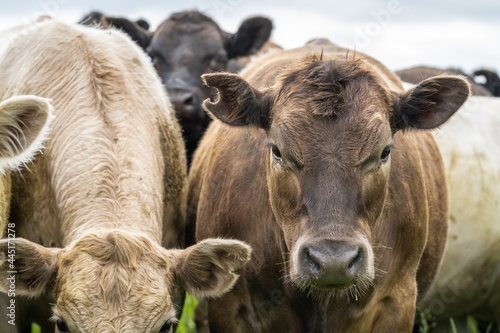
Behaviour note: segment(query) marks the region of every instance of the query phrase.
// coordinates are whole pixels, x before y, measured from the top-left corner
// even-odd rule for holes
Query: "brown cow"
[[[352,54],[326,40],[318,40],[302,48],[275,53],[252,65],[241,76],[228,73],[207,74],[203,76],[207,85],[219,89],[215,101],[204,101],[204,107],[216,119],[208,129],[194,158],[188,186],[188,218],[197,220],[196,235],[198,241],[211,237],[232,237],[246,241],[252,246],[254,255],[233,290],[219,299],[209,300],[210,332],[408,332],[412,329],[416,303],[428,289],[439,265],[445,243],[447,226],[447,194],[444,168],[432,134],[428,130],[441,125],[462,105],[469,95],[469,85],[465,79],[455,76],[444,76],[425,80],[407,93],[403,92],[399,79],[379,62],[359,53]]]
[[[201,102],[210,96],[208,87],[203,86],[200,76],[205,73],[220,71],[227,69],[231,60],[256,53],[269,39],[273,26],[269,19],[262,17],[252,17],[242,22],[237,32],[233,34],[225,32],[209,17],[197,11],[183,11],[172,15],[159,25],[153,36],[148,52],[159,74],[172,101],[182,129],[189,161],[209,123],[210,119],[202,109]]]
[[[114,30],[104,31],[77,25],[69,25],[53,20],[47,20],[27,27],[11,38],[0,63],[0,98],[4,99],[17,94],[34,94],[54,100],[54,118],[44,152],[23,172],[12,176],[12,193],[11,222],[15,224],[15,237],[0,241],[0,278],[2,318],[0,322],[0,332],[27,332],[33,320],[42,325],[43,332],[80,333],[142,332],[147,333],[172,332],[179,317],[185,290],[201,296],[217,296],[232,286],[237,278],[236,272],[249,258],[249,247],[242,242],[226,240],[207,240],[185,250],[168,250],[163,247],[182,243],[185,216],[184,199],[186,176],[185,154],[179,127],[168,99],[153,67],[144,52],[121,32]]]
[[[424,66],[418,66],[407,69],[401,70],[395,72],[400,78],[402,81],[414,84],[417,84],[423,80],[434,76],[443,75],[460,75],[465,77],[468,81],[471,86],[471,90],[473,95],[480,96],[494,96],[486,87],[476,83],[473,78],[469,76],[462,71],[458,69],[454,69],[450,68],[444,70],[436,68]]]
[[[5,233],[10,205],[11,187],[10,170],[16,170],[21,166],[30,162],[33,157],[41,148],[42,143],[46,138],[50,122],[52,118],[52,107],[49,100],[34,96],[17,96],[8,99],[0,103],[0,239]]]

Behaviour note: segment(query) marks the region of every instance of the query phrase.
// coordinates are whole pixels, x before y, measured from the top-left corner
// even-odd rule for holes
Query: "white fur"
[[[45,118],[44,125],[40,128],[30,128],[29,130],[38,132],[32,141],[28,143],[28,146],[24,147],[23,151],[16,155],[8,154],[11,152],[6,152],[0,151],[0,173],[7,169],[16,170],[22,165],[29,163],[37,152],[43,148],[42,143],[47,138],[49,131],[49,125],[53,117],[53,108],[49,99],[28,95],[24,96],[18,96],[10,98],[0,103],[0,126],[11,125],[14,121],[14,119],[23,113],[25,109],[33,109],[37,112],[41,118]]]
[[[426,303],[436,315],[455,316],[461,313],[469,313],[481,306],[491,309],[500,309],[500,126],[500,98],[472,96],[447,124],[434,133],[442,154],[447,174],[450,203],[450,220],[447,245],[441,267],[432,289],[426,299]]]

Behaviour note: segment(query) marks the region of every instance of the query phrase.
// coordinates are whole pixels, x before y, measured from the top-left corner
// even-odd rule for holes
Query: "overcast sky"
[[[68,22],[77,21],[86,13],[92,10],[99,10],[107,14],[135,19],[142,17],[149,21],[153,29],[172,13],[186,9],[197,9],[211,16],[226,31],[234,33],[243,19],[256,15],[263,15],[272,19],[275,27],[272,37],[273,41],[285,48],[299,47],[314,37],[325,37],[340,45],[359,50],[376,58],[393,70],[424,64],[442,68],[457,67],[469,72],[482,67],[500,70],[500,0],[389,0],[385,1],[363,0],[305,0],[187,0],[183,1],[171,0],[154,1],[150,0],[127,1],[69,0],[7,1],[3,0],[0,6],[0,31],[21,22],[26,22],[41,14],[48,14]]]

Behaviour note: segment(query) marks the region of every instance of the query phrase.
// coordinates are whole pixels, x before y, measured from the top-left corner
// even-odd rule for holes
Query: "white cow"
[[[450,121],[435,133],[436,138],[443,157],[447,173],[450,205],[450,220],[447,245],[440,270],[430,291],[423,302],[423,306],[428,308],[449,327],[448,318],[454,317],[457,325],[465,325],[466,315],[471,314],[477,318],[500,323],[500,98],[472,96]]]
[[[238,277],[237,271],[250,259],[250,247],[240,241],[215,239],[205,241],[183,250],[165,249],[182,242],[185,214],[186,160],[180,128],[160,80],[146,54],[126,35],[116,30],[100,30],[49,19],[30,26],[11,38],[0,59],[0,99],[23,94],[41,95],[53,99],[55,117],[42,155],[20,173],[12,174],[11,220],[15,221],[15,239],[2,239],[0,243],[0,333],[30,331],[31,322],[38,322],[44,332],[116,333],[122,332],[165,333],[174,331],[186,290],[197,296],[218,296],[232,287]],[[29,121],[23,117],[20,126]]]

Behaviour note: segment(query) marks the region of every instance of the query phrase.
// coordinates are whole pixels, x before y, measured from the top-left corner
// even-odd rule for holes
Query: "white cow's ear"
[[[2,260],[0,263],[0,290],[6,293],[12,292],[18,295],[35,297],[45,292],[48,285],[55,278],[57,271],[57,254],[63,250],[59,249],[47,248],[22,238],[17,238],[13,239],[4,239],[0,241],[0,255]]]
[[[437,76],[425,80],[413,88],[407,91],[401,96],[396,97],[396,103],[392,121],[394,130],[413,128],[426,129],[432,129],[441,125],[449,119],[462,105],[467,99],[470,94],[470,84],[463,78],[459,76]]]
[[[219,296],[231,289],[237,280],[239,276],[236,271],[240,269],[250,260],[251,252],[250,246],[243,242],[234,240],[212,239],[206,239],[197,244],[178,252],[176,271],[178,277],[186,290],[190,293],[198,297],[212,297]]]
[[[53,117],[50,100],[34,96],[18,96],[7,99],[0,104],[0,165],[13,170],[23,163],[27,163],[31,160],[33,156],[42,146],[43,141],[47,137],[49,124]]]

